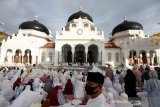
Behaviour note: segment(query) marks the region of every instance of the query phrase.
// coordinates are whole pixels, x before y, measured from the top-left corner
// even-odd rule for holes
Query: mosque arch
[[[150,50],[149,53],[149,57],[150,63],[148,64],[153,65],[157,65],[158,63],[157,58],[157,54],[155,50]]]
[[[87,58],[87,62],[92,63],[97,63],[98,61],[98,46],[94,44],[92,44],[88,46],[88,51]]]
[[[142,61],[142,64],[146,64],[147,62],[147,55],[145,50],[140,50],[139,55],[141,56],[139,56]]]
[[[27,63],[31,64],[32,63],[32,59],[31,50],[30,49],[26,49],[24,52],[23,61],[23,63]]]
[[[67,63],[71,63],[72,61],[72,55],[71,46],[68,44],[66,44],[62,46],[62,62]]]
[[[14,63],[22,63],[22,51],[19,49],[18,48],[15,52],[14,57]]]
[[[12,49],[7,49],[4,61],[10,63],[12,63],[13,59],[12,55],[13,53]]]
[[[136,51],[135,50],[131,50],[129,53],[129,64],[131,65],[139,63],[138,62],[138,56]]]
[[[74,57],[76,63],[80,63],[80,64],[84,63],[86,58],[84,57],[86,56],[85,53],[85,46],[81,44],[79,44],[75,46],[75,50]]]

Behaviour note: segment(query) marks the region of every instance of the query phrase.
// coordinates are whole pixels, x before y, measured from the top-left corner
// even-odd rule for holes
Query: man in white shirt
[[[89,94],[90,98],[87,103],[86,106],[87,107],[107,107],[110,105],[108,104],[107,104],[106,100],[102,93],[102,88],[104,81],[104,76],[99,72],[88,72],[87,81],[85,88],[85,90],[88,96]]]

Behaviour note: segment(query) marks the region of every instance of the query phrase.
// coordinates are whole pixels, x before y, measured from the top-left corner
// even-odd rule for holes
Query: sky
[[[38,17],[38,21],[43,24],[52,32],[52,36],[55,36],[56,32],[56,31],[60,31],[62,27],[64,27],[67,23],[68,18],[73,14],[73,13],[78,12],[80,7],[82,11],[88,14],[92,17],[94,23],[100,30],[104,31],[105,37],[108,38],[110,33],[112,32],[113,28],[124,21],[124,17],[125,15],[128,21],[133,21],[141,23],[143,25],[144,33],[147,34],[151,35],[155,33],[160,32],[160,19],[160,0],[0,0],[0,31],[3,31],[11,35],[17,32],[20,24],[26,21],[30,21],[35,20],[36,15]],[[5,24],[3,26],[1,22]]]

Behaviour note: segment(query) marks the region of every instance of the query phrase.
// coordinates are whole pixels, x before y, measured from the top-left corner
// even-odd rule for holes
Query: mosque
[[[126,66],[134,64],[143,64],[158,65],[160,62],[159,49],[160,51],[159,45],[158,38],[160,34],[156,34],[151,36],[147,35],[143,32],[143,27],[140,23],[132,21],[125,20],[119,24],[113,29],[108,42],[103,31],[98,28],[93,21],[92,17],[88,14],[80,10],[80,11],[74,13],[68,18],[67,23],[62,29],[61,31],[57,31],[54,39],[53,36],[46,26],[41,23],[37,20],[29,21],[24,22],[19,25],[19,29],[17,33],[10,36],[9,35],[0,33],[1,40],[0,53],[0,64],[27,64],[31,65],[36,64],[64,65],[79,63],[80,64],[90,64],[95,63],[104,66],[105,64],[109,64],[115,67],[121,66],[122,64]]]

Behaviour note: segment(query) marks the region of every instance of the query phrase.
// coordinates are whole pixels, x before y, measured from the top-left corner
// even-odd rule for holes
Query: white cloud
[[[61,30],[61,28],[65,26],[70,15],[78,11],[80,6],[82,7],[82,10],[90,15],[95,23],[95,25],[105,32],[105,35],[108,36],[109,32],[111,32],[113,28],[124,20],[123,17],[127,15],[127,20],[134,21],[136,21],[142,24],[144,28],[144,32],[148,34],[153,34],[151,33],[159,32],[160,25],[155,24],[159,22],[160,22],[160,16],[158,13],[160,9],[159,0],[138,0],[140,1],[132,0],[1,0],[0,3],[1,10],[0,12],[1,16],[0,17],[0,21],[3,21],[5,24],[5,26],[0,26],[0,30],[3,30],[10,33],[17,32],[19,24],[20,24],[25,21],[31,20],[35,20],[34,19],[37,14],[39,21],[51,30],[53,35],[55,35],[56,30]]]

